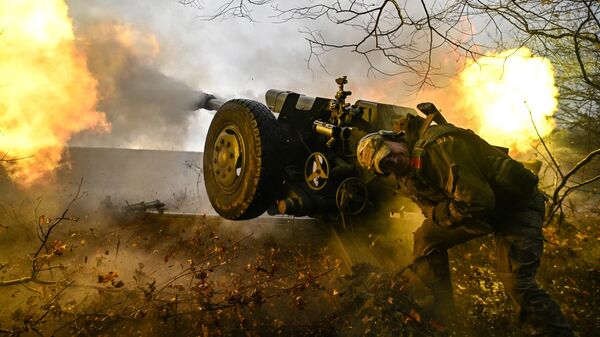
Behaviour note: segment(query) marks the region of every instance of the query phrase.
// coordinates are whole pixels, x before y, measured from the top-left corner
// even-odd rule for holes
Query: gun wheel
[[[359,178],[351,177],[346,179],[341,183],[336,192],[336,205],[339,211],[345,214],[352,215],[356,215],[364,210],[368,201],[368,191],[366,186]]]
[[[281,184],[282,171],[280,155],[281,139],[277,123],[269,108],[255,101],[236,99],[227,102],[217,111],[209,128],[205,145],[203,163],[205,184],[210,202],[219,215],[227,219],[236,220],[250,219],[261,215],[273,201],[276,193]]]

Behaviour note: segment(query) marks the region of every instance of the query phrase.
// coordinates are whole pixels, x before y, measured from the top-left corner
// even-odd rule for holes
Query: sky
[[[271,88],[290,90],[313,96],[333,97],[337,88],[334,81],[337,76],[349,75],[348,89],[354,91],[351,100],[366,99],[399,104],[415,100],[402,91],[402,78],[368,74],[366,64],[360,56],[346,51],[328,53],[322,58],[327,71],[314,62],[308,68],[309,46],[302,31],[309,29],[325,29],[333,38],[344,39],[347,32],[335,29],[321,22],[293,21],[277,24],[269,16],[270,10],[267,6],[254,12],[254,22],[245,19],[205,20],[206,10],[184,5],[175,0],[127,0],[67,0],[76,35],[88,50],[90,68],[99,80],[102,98],[98,108],[106,114],[113,127],[109,135],[84,132],[74,137],[69,144],[80,146],[115,147],[200,151],[213,113],[201,110],[191,113],[187,107],[194,101],[196,91],[203,91],[225,98],[248,98],[264,102],[264,93]]]

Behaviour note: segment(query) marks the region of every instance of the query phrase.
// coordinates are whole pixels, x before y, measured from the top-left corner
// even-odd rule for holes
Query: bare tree
[[[327,21],[336,25],[338,30],[351,32],[342,42],[337,34],[329,38],[327,30],[317,28],[306,31],[311,56],[318,58],[321,53],[334,49],[346,49],[362,55],[371,66],[371,71],[386,73],[382,59],[396,66],[395,74],[408,72],[421,75],[421,83],[433,84],[431,77],[439,70],[432,57],[435,52],[448,52],[448,48],[462,53],[465,59],[476,57],[486,52],[518,47],[526,45],[539,54],[564,64],[565,57],[575,57],[579,73],[578,79],[596,89],[600,89],[597,58],[599,44],[598,31],[600,24],[598,18],[599,4],[594,0],[582,1],[573,0],[557,1],[548,0],[496,1],[472,0],[446,1],[430,3],[422,0],[418,2],[390,0],[371,2],[362,0],[332,1],[298,1],[291,5],[287,2],[272,0],[253,1],[247,0],[212,2],[213,8],[202,8],[209,13],[201,16],[206,19],[228,19],[233,17],[254,20],[253,10],[268,4],[272,10],[271,17],[276,23],[297,20],[310,21],[317,27],[323,26],[322,22]],[[188,5],[190,1],[180,1]]]

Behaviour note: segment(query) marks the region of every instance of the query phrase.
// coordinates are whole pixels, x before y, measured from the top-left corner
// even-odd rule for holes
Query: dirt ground
[[[413,232],[424,219],[418,210],[408,207],[402,212],[380,222],[359,223],[348,218],[344,226],[304,218],[262,217],[249,221],[231,222],[212,215],[196,170],[200,165],[198,153],[191,153],[71,148],[72,162],[59,175],[55,185],[25,193],[0,178],[0,336],[411,336],[521,336],[511,305],[495,275],[495,250],[493,237],[483,237],[449,250],[459,321],[454,325],[445,327],[427,318],[422,309],[431,299],[430,292],[404,268],[410,263]],[[538,276],[539,283],[556,299],[580,336],[593,336],[600,327],[599,299],[600,267],[599,229],[600,215],[593,199],[587,198],[568,207],[570,212],[561,225],[552,224],[545,229],[545,253]],[[166,202],[169,213],[129,212],[123,206],[143,198],[159,199]],[[154,169],[140,171],[141,166]]]
[[[52,232],[42,253],[31,258],[39,245],[35,226],[16,226],[13,219],[3,217],[0,232],[0,283],[0,335],[83,336],[409,336],[521,336],[510,304],[494,272],[494,243],[491,237],[480,238],[452,249],[450,255],[459,319],[456,325],[445,327],[422,315],[422,307],[430,298],[425,288],[418,288],[403,269],[409,262],[412,232],[418,225],[421,215],[410,213],[398,215],[378,230],[357,224],[345,229],[308,219],[266,217],[244,222],[229,222],[214,216],[181,214],[125,213],[119,210],[105,210],[80,215],[75,208],[65,216],[79,217],[78,221],[63,220]],[[537,278],[559,303],[580,336],[593,336],[600,326],[599,309],[598,216],[594,215],[574,225],[547,227],[545,255]],[[42,229],[54,223],[57,215],[45,215],[43,221],[36,217]],[[32,274],[32,261],[39,271],[32,280],[6,284]]]

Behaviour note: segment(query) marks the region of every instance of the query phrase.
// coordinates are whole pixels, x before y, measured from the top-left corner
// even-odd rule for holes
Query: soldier
[[[432,117],[425,119],[410,115],[400,124],[405,126],[403,132],[380,131],[363,137],[357,145],[358,162],[365,168],[378,175],[395,174],[400,189],[420,207],[426,218],[423,223],[415,232],[412,270],[433,291],[434,303],[430,309],[431,317],[442,322],[454,315],[454,305],[447,250],[453,246],[486,234],[494,232],[497,248],[497,272],[517,311],[519,323],[529,335],[550,336],[572,336],[571,328],[562,314],[559,307],[544,290],[539,287],[535,279],[543,249],[542,225],[544,217],[544,197],[537,187],[537,177],[517,162],[470,131],[448,124],[430,125]]]

